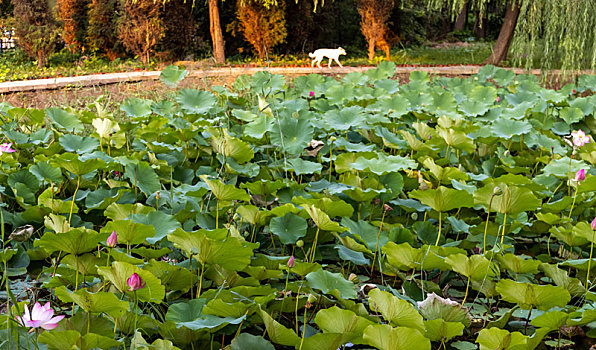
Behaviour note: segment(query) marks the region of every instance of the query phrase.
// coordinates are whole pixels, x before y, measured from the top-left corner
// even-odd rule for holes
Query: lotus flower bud
[[[416,221],[417,219],[418,221],[418,214],[417,212],[413,212],[411,215],[412,220]]]
[[[134,291],[145,287],[146,284],[142,279],[137,273],[133,273],[127,280],[127,284],[129,287],[129,291]]]
[[[493,191],[493,196],[499,196],[503,194],[503,190],[500,187],[496,186]]]
[[[584,169],[580,169],[580,170],[576,172],[575,176],[575,180],[578,182],[584,181],[585,179],[585,171]]]
[[[287,265],[289,268],[293,268],[295,265],[295,260],[294,256],[291,256],[288,261]]]
[[[296,245],[298,248],[302,248],[304,246],[304,242],[303,240],[299,240],[296,243]]]
[[[393,210],[391,206],[387,204],[384,204],[384,208],[383,206],[384,212],[392,211]]]
[[[114,230],[110,236],[108,238],[106,242],[107,246],[113,248],[114,246],[115,248],[118,243],[116,231]]]
[[[591,226],[592,230],[596,230],[596,218],[593,218],[595,219],[591,222]]]
[[[348,280],[351,282],[355,283],[359,283],[359,279],[356,274],[352,273],[348,276]]]
[[[309,97],[314,97],[315,94],[314,91],[310,91],[309,93]]]

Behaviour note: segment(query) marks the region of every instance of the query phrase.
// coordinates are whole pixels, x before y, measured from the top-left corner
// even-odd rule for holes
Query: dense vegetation
[[[470,79],[429,78],[428,74],[414,71],[405,85],[392,80],[395,64],[385,62],[369,72],[348,74],[340,81],[318,75],[302,76],[291,82],[266,72],[240,77],[231,88],[213,87],[211,92],[173,88],[170,98],[155,101],[132,98],[113,111],[99,101],[85,110],[23,109],[0,104],[2,144],[1,149],[2,294],[7,306],[0,315],[3,346],[25,348],[38,344],[49,349],[90,348],[189,349],[271,349],[275,348],[320,349],[482,349],[589,348],[596,320],[593,261],[596,144],[590,135],[594,128],[595,76],[585,76],[558,91],[542,88],[535,78],[488,66]],[[162,74],[162,82],[174,87],[187,72],[171,65]]]

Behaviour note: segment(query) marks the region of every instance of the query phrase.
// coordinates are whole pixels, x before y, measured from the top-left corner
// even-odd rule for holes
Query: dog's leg
[[[312,59],[311,64],[311,68],[314,67],[314,64],[316,60],[316,58],[314,59]]]
[[[329,57],[328,68],[330,68],[333,58],[331,57]]]
[[[342,69],[343,67],[338,58],[335,58],[335,60]]]
[[[321,60],[322,62],[322,57],[320,57],[319,59],[318,57],[317,64],[318,68],[322,68],[320,64]]]

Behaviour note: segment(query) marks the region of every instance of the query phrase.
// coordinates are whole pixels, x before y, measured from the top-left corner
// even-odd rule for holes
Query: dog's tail
[[[311,53],[308,54],[310,58],[314,58],[315,56],[315,54],[311,52]]]

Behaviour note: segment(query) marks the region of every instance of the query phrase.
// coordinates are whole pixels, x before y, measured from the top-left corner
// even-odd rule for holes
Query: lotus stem
[[[74,203],[76,198],[76,195],[80,186],[80,176],[78,176],[77,179],[77,185],[74,192],[71,204],[69,216],[68,222],[70,226],[73,211],[74,207]]]
[[[466,300],[468,295],[469,287],[471,278],[468,276],[466,287],[464,298],[461,305],[464,306]]]
[[[504,214],[503,226],[501,238],[500,242],[502,246],[504,240],[505,230],[507,217],[507,213]]]
[[[200,298],[202,287],[203,280],[204,268],[204,263],[202,263],[201,266],[200,274],[199,279],[199,285],[197,291],[197,299]]]
[[[437,239],[435,245],[436,246],[438,246],[441,235],[441,231],[442,227],[441,222],[442,224],[442,213],[443,212],[439,211],[439,229]]]
[[[493,194],[489,203],[486,221],[485,224],[484,234],[483,245],[483,257],[486,253],[486,243],[487,231],[490,215],[491,208],[492,204],[492,201],[495,195]]]
[[[576,200],[578,192],[578,189],[575,190],[577,191],[575,191],[573,199],[571,208],[569,214],[568,218],[571,218],[572,213]]]
[[[218,216],[219,210],[218,201],[216,201],[216,222],[215,229],[219,228],[218,227]]]
[[[310,262],[312,263],[314,261],[316,249],[320,228],[317,225],[317,229],[315,235],[315,236],[311,250],[311,258]]]
[[[295,310],[295,319],[296,329],[296,333],[299,333],[299,329],[298,314],[298,308],[300,292],[304,282],[303,280],[299,287],[297,292]]]
[[[373,259],[371,267],[371,271],[370,275],[372,278],[372,276],[374,272],[374,267],[378,250],[379,246],[380,235],[383,227],[384,219],[386,211],[384,209],[383,212],[381,222],[377,236],[375,249],[373,257]]]
[[[331,182],[332,172],[332,144],[330,144],[330,151],[329,168],[329,182]]]
[[[307,309],[305,306],[304,313],[304,317],[303,328],[301,336],[301,340],[299,348],[299,350],[302,350],[303,344],[304,338],[305,340],[305,336],[307,317]]]
[[[587,275],[586,280],[586,288],[590,289],[588,287],[590,272],[591,265],[593,253],[594,240],[596,231],[593,230],[593,233],[590,248],[590,253],[588,263]]]

